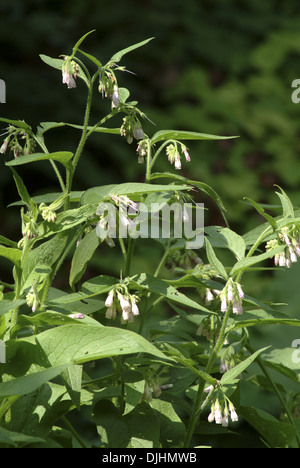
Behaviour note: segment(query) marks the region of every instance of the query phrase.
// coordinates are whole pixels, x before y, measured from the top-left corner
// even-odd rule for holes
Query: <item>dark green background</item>
[[[155,40],[124,57],[123,64],[137,75],[119,74],[119,84],[130,89],[132,99],[138,100],[140,107],[157,126],[145,121],[144,130],[150,135],[160,129],[183,129],[222,135],[238,135],[239,139],[216,142],[192,142],[189,147],[192,163],[183,163],[181,174],[210,184],[221,196],[228,210],[228,217],[232,227],[241,235],[262,221],[242,199],[245,195],[265,204],[278,205],[274,184],[280,185],[288,194],[296,206],[300,206],[299,180],[300,176],[300,106],[291,102],[292,81],[300,77],[300,9],[298,1],[224,0],[176,0],[165,2],[156,0],[108,1],[104,0],[42,1],[0,0],[0,77],[7,83],[7,104],[1,104],[1,117],[24,120],[34,128],[41,121],[65,121],[82,124],[86,90],[83,82],[70,91],[61,82],[61,73],[43,64],[39,57],[40,52],[53,57],[69,53],[79,37],[92,29],[97,29],[84,43],[83,48],[105,62],[118,50],[153,36]],[[137,164],[136,147],[118,136],[104,137],[95,134],[88,143],[76,172],[74,190],[83,190],[96,185],[144,180],[144,167]],[[263,275],[248,275],[248,291],[263,300],[290,303],[284,310],[291,316],[299,316],[299,266],[295,264],[289,272]],[[0,207],[1,233],[18,241],[21,236],[17,209],[5,207],[18,198],[9,169],[3,163],[12,156],[1,154],[0,177]],[[48,165],[42,163],[23,167],[19,171],[32,195],[57,190],[56,181]],[[87,276],[100,273],[117,274],[122,263],[121,255],[114,250],[102,249],[89,268]],[[273,327],[271,332],[265,330],[253,334],[258,344],[264,346],[273,343],[283,348],[299,337],[294,329]],[[137,247],[133,270],[153,272],[162,252],[155,244]],[[48,134],[47,141],[50,150],[74,150],[80,135],[74,130],[62,128]],[[110,105],[95,94],[92,116],[94,123],[107,113]],[[223,224],[219,212],[209,200],[200,198],[209,209],[205,224]],[[175,170],[162,158],[158,161],[157,170]],[[10,273],[3,262],[0,279],[10,279]],[[63,275],[57,281],[57,286],[64,287]],[[68,273],[69,263],[65,263],[64,275]],[[121,124],[119,119],[111,125]]]

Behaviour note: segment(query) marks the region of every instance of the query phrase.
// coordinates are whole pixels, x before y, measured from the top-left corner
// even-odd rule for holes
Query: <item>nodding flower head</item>
[[[230,413],[230,418],[232,422],[238,421],[238,416],[234,406],[225,394],[221,395],[219,400],[218,396],[214,397],[212,401],[210,412],[208,416],[208,422],[212,423],[213,421],[217,424],[221,424],[223,426],[227,427],[229,423],[229,415]]]
[[[179,142],[175,141],[174,142],[170,144],[166,147],[166,151],[168,158],[168,159],[171,164],[175,163],[174,164],[175,169],[180,170],[182,166],[181,161],[180,153],[178,147],[180,147],[183,154],[184,154],[186,161],[190,161],[191,160],[189,154],[185,145]]]
[[[142,127],[141,123],[138,118],[134,115],[132,114],[133,115],[128,115],[123,118],[123,123],[120,129],[121,136],[127,137],[126,138],[128,143],[131,144],[134,138],[138,140],[142,140],[145,136]]]
[[[221,302],[221,312],[226,312],[229,306],[232,305],[232,313],[240,315],[243,311],[242,305],[242,301],[244,297],[244,292],[240,284],[234,281],[230,278],[227,282],[225,286],[219,295]]]
[[[285,227],[281,229],[278,233],[277,239],[272,239],[266,243],[266,251],[268,252],[280,246],[284,246],[283,251],[274,255],[274,265],[278,266],[290,268],[292,264],[297,262],[298,257],[300,257],[300,232],[299,228],[294,225],[290,227]]]
[[[65,56],[64,61],[62,67],[62,80],[63,84],[67,84],[68,89],[75,88],[76,86],[76,79],[78,74],[79,68],[78,64],[73,60],[69,59],[71,58],[67,56]]]
[[[133,295],[124,290],[124,286],[118,285],[109,292],[105,302],[105,306],[107,307],[106,318],[111,319],[115,319],[119,309],[121,313],[121,323],[133,322],[135,316],[139,315],[139,309],[137,303],[139,299],[136,295]]]
[[[138,163],[143,164],[145,160],[145,157],[147,157],[148,145],[146,140],[142,140],[144,141],[139,142],[137,149],[138,157]]]

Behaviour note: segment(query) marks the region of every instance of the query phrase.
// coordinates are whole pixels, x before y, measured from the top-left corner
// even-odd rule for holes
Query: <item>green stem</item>
[[[135,244],[135,239],[134,239],[130,237],[129,239],[127,251],[126,255],[126,259],[125,266],[124,275],[125,277],[129,276],[133,252]]]
[[[155,277],[159,277],[158,276],[161,270],[164,265],[169,254],[169,250],[168,247],[165,251],[163,256],[153,276]]]
[[[87,136],[88,137],[99,127],[100,127],[107,121],[118,113],[121,112],[122,109],[120,108],[116,108],[109,114],[102,119],[97,123],[88,131]]]
[[[247,258],[251,257],[256,250],[257,248],[267,235],[269,235],[272,228],[269,225],[258,238],[251,248],[246,256],[246,258]],[[237,282],[240,282],[241,278],[243,274],[243,271],[240,271],[237,276],[236,279]]]
[[[68,195],[70,194],[72,185],[73,177],[80,157],[87,139],[88,133],[88,126],[92,102],[93,86],[96,77],[96,73],[92,79],[89,85],[88,90],[88,95],[83,126],[83,130],[81,136],[77,149],[73,158],[72,165],[67,170],[67,185],[66,190]],[[66,203],[66,209],[68,209],[69,203],[69,197]]]
[[[146,172],[145,181],[146,183],[150,183],[151,175],[151,144],[149,139],[148,138],[147,145],[147,153],[146,168]]]
[[[166,140],[160,147],[157,151],[153,157],[151,162],[150,165],[150,172],[152,168],[154,166],[155,162],[162,151],[166,146],[175,141],[173,140]]]
[[[62,416],[62,419],[64,423],[68,428],[75,438],[78,441],[82,448],[89,448],[88,446],[77,432],[72,425],[67,419],[65,416]]]
[[[62,191],[65,193],[66,190],[65,185],[60,173],[56,164],[55,161],[51,160],[50,161],[50,162],[55,172],[61,187]],[[36,140],[39,145],[47,155],[49,152],[45,144],[41,141],[34,135],[35,140]]]
[[[192,414],[189,423],[186,436],[183,447],[187,449],[190,445],[191,440],[200,414],[203,397],[203,394],[205,386],[205,382],[201,377],[199,380],[198,390]],[[231,308],[228,307],[223,320],[218,339],[208,361],[205,371],[206,373],[210,373],[216,359],[224,343],[226,336],[226,329],[228,320],[230,313]]]

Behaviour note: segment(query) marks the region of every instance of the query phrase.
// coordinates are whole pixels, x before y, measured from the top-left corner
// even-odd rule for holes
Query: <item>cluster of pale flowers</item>
[[[139,309],[137,303],[139,300],[138,296],[130,294],[127,292],[124,293],[116,287],[109,292],[105,302],[105,306],[107,307],[106,314],[106,318],[111,319],[115,319],[117,315],[117,311],[121,311],[121,323],[133,322],[135,316],[139,315]]]
[[[223,426],[227,427],[229,423],[229,415],[232,422],[238,422],[238,416],[235,408],[233,404],[224,393],[220,402],[218,396],[214,397],[211,405],[210,412],[208,416],[208,422],[214,422]],[[213,385],[211,385],[204,390],[208,395],[208,396],[212,393],[214,389]]]
[[[178,143],[174,141],[174,143],[169,144],[166,149],[166,154],[167,152],[168,159],[171,164],[175,163],[174,164],[175,169],[180,170],[182,166],[181,164],[181,160],[180,153],[178,149]],[[181,143],[179,143],[181,150],[183,153],[187,162],[190,162],[190,158],[189,154],[185,145]]]
[[[76,81],[78,74],[79,70],[79,66],[75,61],[70,59],[70,57],[66,56],[64,56],[64,61],[62,67],[62,80],[63,84],[67,84],[68,89],[71,89],[76,87]]]
[[[279,266],[290,268],[292,264],[297,262],[298,257],[300,257],[300,233],[298,228],[294,225],[291,227],[285,227],[281,229],[278,233],[278,239],[272,239],[266,243],[266,250],[267,252],[279,246],[284,245],[285,247],[283,251],[274,255],[274,265]]]
[[[227,282],[225,286],[219,295],[221,302],[221,312],[226,312],[231,304],[233,313],[239,315],[243,313],[242,303],[244,296],[244,292],[240,284],[233,281],[231,277]]]

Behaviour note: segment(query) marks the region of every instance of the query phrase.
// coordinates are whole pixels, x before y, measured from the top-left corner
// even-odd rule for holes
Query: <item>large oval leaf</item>
[[[30,163],[33,162],[45,160],[53,160],[59,162],[65,166],[67,166],[68,162],[72,159],[73,153],[66,151],[62,151],[60,152],[56,152],[48,154],[44,153],[37,153],[26,155],[20,156],[20,157],[10,161],[5,164],[8,166],[17,166]]]
[[[56,366],[68,363],[80,364],[89,361],[112,356],[123,355],[137,353],[147,353],[159,358],[170,360],[165,355],[143,337],[131,331],[112,327],[101,327],[93,325],[74,325],[65,325],[45,331],[37,336],[36,340],[47,356],[50,364]]]

